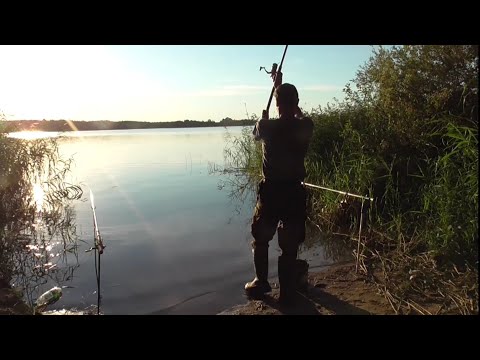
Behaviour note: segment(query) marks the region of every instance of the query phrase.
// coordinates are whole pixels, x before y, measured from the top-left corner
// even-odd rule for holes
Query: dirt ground
[[[245,304],[236,306],[220,313],[219,315],[394,315],[394,312],[386,298],[378,291],[376,286],[367,282],[361,275],[355,275],[355,264],[333,266],[321,272],[309,272],[309,289],[306,295],[298,295],[297,305],[285,310],[278,304],[279,291],[278,286],[262,300],[252,300]]]

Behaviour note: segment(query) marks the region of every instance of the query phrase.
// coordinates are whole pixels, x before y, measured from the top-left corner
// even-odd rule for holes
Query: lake
[[[61,140],[60,151],[65,157],[74,157],[73,181],[81,185],[84,191],[82,199],[74,202],[76,229],[80,245],[72,266],[70,279],[50,281],[37,288],[38,295],[55,285],[64,286],[62,298],[48,309],[76,308],[80,310],[97,303],[96,282],[93,252],[85,252],[93,243],[93,225],[89,194],[89,188],[93,192],[99,229],[106,247],[101,259],[101,311],[105,314],[216,314],[229,307],[245,302],[242,286],[254,276],[250,243],[250,225],[255,193],[250,190],[245,202],[232,196],[229,186],[223,187],[226,175],[211,172],[212,164],[224,165],[225,135],[227,131],[234,136],[240,135],[241,127],[219,128],[208,128],[88,131],[67,133]],[[328,264],[320,248],[306,251],[300,255],[313,266]],[[278,243],[275,238],[270,247],[270,277],[273,282],[277,272]],[[36,133],[37,137],[58,135],[55,133]],[[19,133],[10,136],[26,136]]]

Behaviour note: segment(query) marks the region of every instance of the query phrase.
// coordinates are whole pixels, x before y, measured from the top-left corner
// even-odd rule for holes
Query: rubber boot
[[[308,292],[308,273],[309,265],[307,261],[301,259],[297,259],[296,262],[296,288],[300,293],[307,294]]]
[[[271,292],[272,289],[268,281],[268,248],[263,248],[257,247],[253,250],[254,260],[254,265],[256,276],[254,280],[245,284],[245,291],[248,296],[254,298],[262,297],[266,293]]]
[[[297,276],[296,267],[296,259],[293,257],[287,257],[284,255],[278,257],[278,271],[280,286],[280,294],[279,301],[281,305],[286,306],[291,306],[294,304],[296,296],[296,274]]]

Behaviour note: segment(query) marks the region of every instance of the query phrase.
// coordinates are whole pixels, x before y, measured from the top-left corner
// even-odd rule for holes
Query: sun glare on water
[[[10,137],[19,139],[28,140],[34,140],[44,138],[56,137],[58,133],[54,132],[33,131],[24,131],[20,132],[13,132],[9,134]]]
[[[42,188],[39,184],[34,184],[33,187],[33,195],[36,206],[37,212],[38,212],[42,211],[43,207],[44,200],[44,196],[45,194]]]

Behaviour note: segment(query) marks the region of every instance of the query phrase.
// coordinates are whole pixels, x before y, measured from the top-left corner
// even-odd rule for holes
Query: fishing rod
[[[260,72],[263,68],[267,74],[270,74],[274,82],[270,95],[266,109],[267,115],[269,110],[275,89],[275,82],[278,72],[281,72],[284,60],[288,47],[286,44],[283,54],[278,71],[277,68],[278,64],[274,63],[270,72],[267,71],[264,67],[260,67]]]
[[[92,190],[90,188],[90,196],[91,206],[93,214],[94,234],[94,247],[86,251],[87,252],[94,250],[95,252],[95,269],[97,284],[97,315],[99,315],[100,309],[100,304],[101,296],[100,292],[101,276],[101,256],[105,247],[98,227],[97,219],[95,209],[94,198]]]
[[[374,198],[366,197],[368,196],[363,196],[347,192],[337,190],[324,187],[308,183],[303,182],[303,185],[308,187],[320,189],[334,192],[348,196],[364,199],[365,200],[374,201]]]

